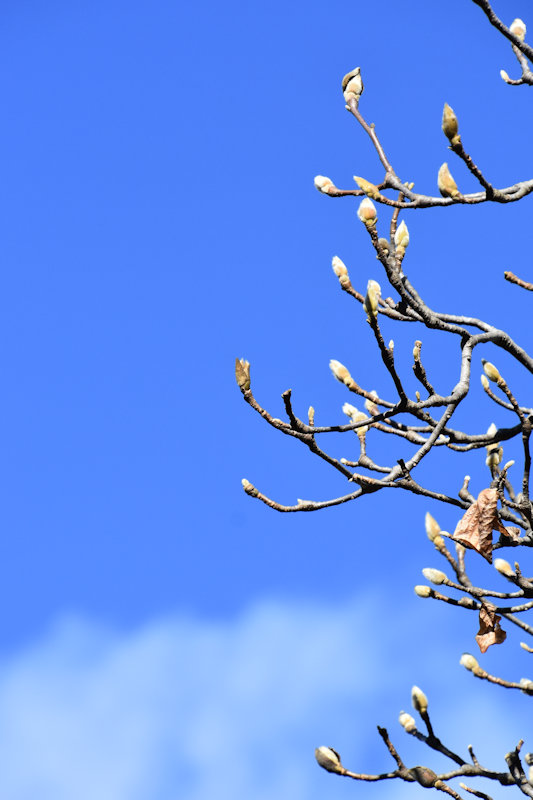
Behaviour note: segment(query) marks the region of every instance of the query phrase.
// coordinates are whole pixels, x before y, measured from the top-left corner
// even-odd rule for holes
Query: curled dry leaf
[[[489,488],[481,491],[477,499],[468,509],[457,525],[452,538],[456,541],[475,550],[492,564],[492,531],[496,530],[504,535],[508,534],[498,518],[497,504],[498,496],[497,490]]]
[[[480,610],[479,616],[480,628],[475,638],[482,653],[485,653],[490,645],[502,643],[506,638],[506,632],[500,626],[501,617],[497,615],[493,609],[489,604],[485,604]]]

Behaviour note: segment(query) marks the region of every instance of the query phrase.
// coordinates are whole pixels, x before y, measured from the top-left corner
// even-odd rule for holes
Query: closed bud
[[[443,583],[448,579],[444,572],[433,568],[423,568],[422,572],[425,578],[434,584],[439,585]]]
[[[361,202],[358,209],[357,214],[360,220],[368,227],[372,227],[376,225],[377,221],[377,212],[375,207],[371,200],[366,196]]]
[[[486,465],[491,469],[495,469],[501,462],[503,457],[503,448],[496,445],[494,445],[487,448],[488,455],[485,461]]]
[[[422,598],[429,598],[432,593],[431,587],[424,585],[417,585],[413,588],[416,595]]]
[[[389,342],[388,347],[389,350],[392,354],[394,351],[394,341],[392,338]]]
[[[315,749],[315,758],[318,764],[324,769],[329,772],[337,773],[341,773],[344,771],[339,754],[331,747],[322,746]]]
[[[520,685],[525,693],[533,693],[533,681],[529,679],[525,678],[521,678],[520,681]]]
[[[411,696],[412,704],[414,708],[418,713],[423,714],[427,713],[428,703],[425,693],[416,685],[412,687]]]
[[[237,358],[235,364],[235,375],[237,383],[242,392],[244,392],[250,389],[250,362]]]
[[[370,198],[377,199],[380,195],[378,188],[373,184],[365,179],[357,176],[353,176],[354,180],[360,189]]]
[[[416,724],[415,720],[409,713],[402,711],[399,716],[399,723],[401,724],[405,731],[409,733],[416,730]]]
[[[330,188],[336,188],[330,178],[325,176],[318,175],[314,179],[314,184],[316,189],[322,193],[328,194]]]
[[[379,246],[384,255],[388,255],[390,251],[390,245],[389,241],[385,238],[381,236],[378,240],[378,242]]]
[[[329,363],[330,368],[335,378],[342,383],[350,382],[351,376],[347,368],[337,360],[332,359]]]
[[[458,132],[458,120],[452,108],[446,103],[444,105],[442,120],[442,130],[453,145],[459,141]]]
[[[502,380],[501,376],[498,370],[492,363],[487,361],[483,359],[482,361],[484,372],[487,378],[491,381],[497,383]]]
[[[438,777],[434,771],[427,767],[423,766],[416,766],[408,770],[409,774],[422,786],[425,788],[432,788],[439,782]]]
[[[473,671],[479,669],[479,664],[475,657],[468,653],[464,653],[461,657],[460,664],[468,670]]]
[[[367,286],[367,291],[364,303],[364,307],[369,317],[372,316],[376,316],[378,307],[378,303],[381,293],[381,289],[380,284],[373,280],[369,280]]]
[[[509,563],[504,559],[500,558],[496,558],[493,563],[496,570],[501,574],[506,577],[514,577],[516,576],[515,572]]]
[[[484,374],[482,374],[481,377],[481,382],[484,390],[487,391],[489,388],[489,382],[487,376]]]
[[[409,243],[409,234],[408,229],[406,224],[403,220],[398,227],[395,233],[394,239],[397,250],[398,249],[405,251]]]
[[[503,69],[500,70],[500,75],[503,81],[504,80],[507,84],[510,80],[508,73]]]
[[[487,435],[492,438],[496,435],[498,429],[497,429],[496,425],[492,422],[487,430]]]
[[[443,197],[448,197],[455,198],[460,194],[457,185],[450,172],[447,164],[445,161],[440,168],[438,174],[438,187],[440,192]]]
[[[425,522],[426,532],[428,537],[430,541],[434,541],[435,537],[440,534],[441,529],[437,522],[428,511],[425,516]]]
[[[348,276],[348,272],[347,268],[342,260],[338,256],[334,256],[332,260],[332,268],[336,276],[340,278],[343,276]]]
[[[522,41],[524,41],[526,33],[526,26],[524,22],[520,18],[516,18],[512,23],[509,29],[511,33],[512,33],[518,38]]]
[[[364,89],[359,66],[345,75],[342,80],[342,89],[346,103],[348,103],[350,99],[354,99],[358,101]]]
[[[379,408],[373,400],[367,398],[364,403],[364,405],[367,411],[373,416],[377,416],[380,412]]]

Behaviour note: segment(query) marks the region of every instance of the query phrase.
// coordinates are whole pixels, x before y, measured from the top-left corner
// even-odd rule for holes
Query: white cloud
[[[478,683],[458,667],[446,677],[448,656],[430,636],[414,666],[412,629],[402,623],[402,608],[394,608],[394,623],[376,630],[376,620],[388,619],[387,609],[369,596],[338,606],[320,607],[307,603],[263,602],[234,621],[212,623],[182,618],[160,619],[133,633],[119,634],[74,617],[60,621],[39,643],[0,664],[0,796],[14,800],[262,800],[314,800],[328,796],[353,797],[353,783],[325,773],[315,765],[312,754],[317,743],[337,746],[349,767],[366,771],[390,769],[391,761],[375,731],[375,723],[386,723],[408,763],[439,764],[422,745],[404,736],[396,721],[400,707],[408,707],[410,684],[420,681],[430,697],[438,733],[444,732],[462,753],[471,739],[483,749],[480,756],[501,756],[515,744],[515,732],[503,709],[504,692]],[[397,783],[358,789],[368,797],[418,797],[417,787]],[[415,628],[423,630],[430,620],[428,605],[423,603]],[[453,730],[458,707],[462,705],[466,722]],[[450,654],[450,664],[457,664],[456,653]],[[484,731],[482,742],[475,732]]]

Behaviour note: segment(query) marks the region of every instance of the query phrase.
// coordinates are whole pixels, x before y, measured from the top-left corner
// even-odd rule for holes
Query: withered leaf
[[[477,499],[467,510],[457,525],[452,538],[462,544],[475,550],[492,564],[492,533],[493,529],[506,535],[506,530],[499,521],[497,507],[498,494],[496,489],[489,488],[481,491]]]
[[[479,616],[480,628],[475,638],[480,649],[481,653],[485,653],[488,648],[492,645],[502,643],[506,638],[506,632],[500,626],[501,617],[497,615],[491,606],[486,604],[480,609]]]

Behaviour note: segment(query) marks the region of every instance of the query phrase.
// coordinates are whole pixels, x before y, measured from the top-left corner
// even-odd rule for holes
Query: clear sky
[[[360,290],[370,277],[384,282],[351,198],[332,200],[316,193],[312,177],[322,173],[349,189],[354,173],[378,183],[383,174],[369,142],[345,109],[339,85],[344,72],[361,65],[366,88],[360,109],[375,124],[398,173],[421,191],[435,194],[437,169],[446,159],[464,192],[477,188],[461,164],[454,164],[439,126],[445,100],[459,117],[465,147],[498,187],[531,177],[531,89],[506,87],[498,72],[518,70],[512,51],[470,0],[354,3],[213,1],[196,5],[175,0],[50,0],[5,2],[0,11],[0,262],[1,448],[0,639],[0,795],[15,800],[183,800],[349,797],[355,788],[318,770],[311,755],[316,744],[336,745],[354,770],[389,769],[374,724],[396,725],[414,682],[424,686],[446,731],[461,717],[459,749],[483,739],[483,759],[500,758],[524,732],[518,696],[514,721],[505,710],[503,691],[475,683],[457,664],[462,651],[474,648],[475,618],[418,601],[411,592],[423,566],[439,566],[422,524],[428,509],[450,530],[459,518],[455,511],[395,491],[317,514],[280,515],[242,494],[242,476],[282,503],[333,497],[348,491],[342,478],[266,425],[243,403],[232,374],[235,356],[249,358],[256,397],[277,416],[282,416],[281,392],[291,387],[297,414],[314,405],[318,424],[344,422],[341,405],[352,398],[330,376],[328,360],[338,358],[364,386],[392,394],[362,312],[341,292],[330,268],[332,255],[341,255]],[[506,328],[526,349],[531,338],[529,297],[502,280],[505,268],[531,279],[531,198],[515,206],[439,209],[405,215],[412,238],[404,268],[430,305],[449,312],[473,314]],[[429,374],[444,392],[458,376],[455,343],[389,323],[384,330],[409,373],[413,340],[421,335]],[[466,472],[476,493],[489,482],[483,453],[462,459],[438,453],[422,469],[427,484],[456,492]],[[470,432],[510,423],[508,414],[484,399],[476,380],[472,399],[459,418]],[[517,679],[533,671],[516,641],[485,657],[487,666]],[[506,22],[519,15],[533,28],[529,1],[494,2]],[[410,449],[368,436],[376,460],[396,460]],[[528,403],[525,378],[497,356],[520,400]],[[405,757],[422,764],[427,754],[404,741]],[[334,452],[350,457],[348,439],[331,440]]]

